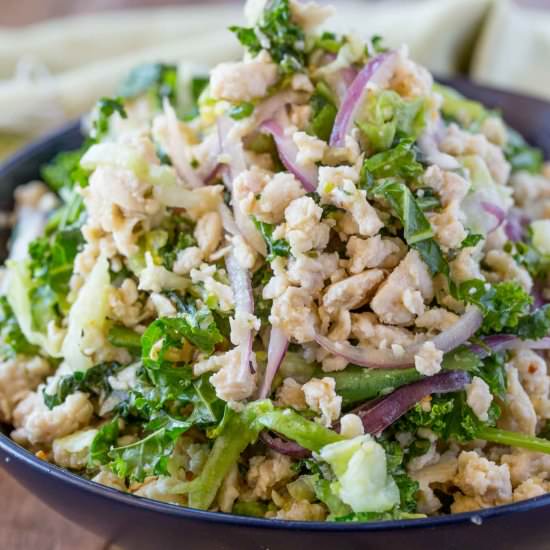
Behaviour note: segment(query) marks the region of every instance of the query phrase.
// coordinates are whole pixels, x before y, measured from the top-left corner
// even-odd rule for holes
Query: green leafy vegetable
[[[236,105],[229,110],[229,115],[232,119],[237,120],[241,120],[250,116],[251,116],[254,111],[254,104],[249,102],[243,102]]]
[[[53,394],[49,394],[44,389],[43,394],[44,402],[49,409],[51,409],[63,403],[69,395],[79,391],[104,397],[111,392],[111,387],[108,380],[109,377],[114,375],[124,367],[118,363],[112,362],[110,363],[103,363],[90,368],[86,371],[77,371],[72,374],[61,377]]]
[[[137,350],[141,351],[141,335],[133,330],[122,325],[113,325],[109,330],[107,338],[110,343],[115,346],[132,350]]]
[[[547,336],[550,334],[550,305],[547,304],[526,315],[520,319],[514,332],[523,340],[537,340]]]
[[[93,468],[98,465],[107,463],[110,460],[108,454],[111,448],[115,447],[116,445],[119,434],[119,421],[118,417],[114,417],[112,420],[103,425],[95,436],[90,447],[88,461],[89,466]]]
[[[307,129],[308,133],[317,137],[325,141],[328,141],[332,132],[337,112],[337,108],[334,99],[330,90],[324,82],[319,82],[316,86],[315,91],[311,97],[310,104],[312,111],[311,119]]]
[[[31,356],[37,355],[39,348],[29,342],[23,334],[11,307],[8,302],[5,296],[0,296],[0,357],[3,359],[9,359],[14,357],[19,354]]]
[[[93,135],[95,140],[99,141],[108,134],[109,130],[111,116],[117,112],[123,119],[127,119],[127,115],[122,98],[110,98],[104,97],[98,101],[96,108],[97,114],[93,124]]]
[[[494,116],[494,113],[490,112],[480,103],[466,98],[457,91],[451,88],[438,84],[434,84],[434,91],[441,95],[443,99],[441,109],[444,116],[447,120],[458,122],[462,127],[471,131],[478,131],[482,123],[490,116]]]
[[[504,151],[506,158],[510,163],[512,168],[512,172],[525,171],[535,174],[541,173],[544,159],[542,151],[536,148],[529,146],[520,134],[514,130],[508,127],[507,132],[508,139]]]
[[[396,139],[413,138],[413,142],[419,136],[425,125],[425,100],[421,98],[406,100],[394,91],[387,90],[374,94],[369,94],[364,108],[357,124],[366,138],[369,149],[373,152],[384,151],[392,147]]]
[[[468,233],[466,237],[462,242],[460,246],[461,249],[475,246],[484,239],[484,236],[480,234],[470,233]]]
[[[517,329],[521,318],[529,313],[533,299],[517,282],[509,281],[492,284],[476,279],[462,283],[458,290],[458,294],[461,299],[480,308],[483,314],[483,323],[480,330],[484,333],[497,333]]]
[[[166,97],[174,104],[177,98],[177,83],[178,77],[176,65],[157,63],[145,63],[134,68],[123,82],[119,90],[120,95],[125,98],[134,98],[148,92],[155,101],[160,108],[163,100]]]
[[[344,44],[344,38],[338,37],[335,33],[324,31],[320,36],[316,38],[315,46],[333,54],[337,54]]]
[[[282,72],[288,74],[303,70],[305,63],[305,36],[303,30],[292,21],[292,16],[288,0],[273,0],[264,11],[256,28],[247,28],[235,26],[230,27],[231,31],[235,33],[240,42],[252,55],[256,55],[265,47],[265,43],[269,44],[267,48],[273,60],[279,64]]]
[[[270,224],[261,221],[253,217],[253,222],[265,241],[268,249],[268,254],[266,259],[269,263],[276,257],[288,257],[290,254],[290,244],[284,239],[274,239],[273,236],[275,225]]]
[[[58,153],[51,161],[42,167],[41,172],[42,180],[52,189],[58,193],[63,194],[64,191],[72,189],[76,185],[82,187],[86,187],[88,183],[89,172],[80,167],[80,160],[91,144],[87,142],[79,149],[72,151]]]

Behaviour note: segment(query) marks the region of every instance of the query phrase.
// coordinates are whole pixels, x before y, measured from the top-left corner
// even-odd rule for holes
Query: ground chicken
[[[173,271],[178,275],[185,275],[189,274],[191,270],[196,269],[200,266],[203,260],[203,255],[199,247],[192,246],[194,247],[188,247],[182,250],[178,251],[173,267]]]
[[[323,288],[325,282],[338,268],[339,257],[336,252],[331,254],[319,254],[314,257],[303,254],[299,254],[294,258],[290,258],[288,266],[288,278],[291,283],[295,285],[300,286],[309,292],[314,296],[317,296]]]
[[[274,299],[270,317],[269,320],[272,325],[281,328],[287,336],[292,338],[300,343],[304,343],[313,339],[315,331],[314,327],[316,318],[314,311],[313,299],[310,293],[306,290],[294,287],[288,287],[282,294]]]
[[[434,231],[435,238],[440,244],[444,251],[460,247],[460,245],[467,235],[466,229],[464,227],[461,219],[462,215],[458,201],[453,201],[439,212],[427,215]]]
[[[31,393],[16,406],[13,415],[13,424],[16,429],[11,435],[17,442],[28,442],[34,445],[39,444],[49,444],[55,439],[63,437],[74,432],[88,424],[93,414],[93,407],[87,395],[81,392],[77,392],[68,396],[63,404],[57,406],[50,410],[45,405],[41,393]]]
[[[342,309],[349,310],[355,309],[365,304],[374,293],[384,277],[384,271],[377,269],[371,269],[345,279],[339,282],[331,284],[325,291],[322,299],[323,306],[329,314],[334,313]]]
[[[235,501],[238,497],[240,493],[239,484],[240,486],[240,476],[238,467],[236,463],[225,477],[221,486],[218,492],[217,499],[218,506],[221,511],[225,513],[231,513]]]
[[[501,250],[490,250],[484,258],[484,263],[491,268],[491,272],[487,273],[488,280],[493,281],[513,281],[518,283],[523,287],[526,292],[530,293],[533,286],[533,281],[528,271],[517,263],[512,256]]]
[[[49,373],[50,369],[50,365],[44,358],[37,356],[30,358],[22,356],[18,356],[0,363],[0,422],[11,423],[14,408],[27,394],[35,389]]]
[[[380,324],[375,315],[366,311],[365,313],[355,313],[351,314],[352,326],[351,332],[354,338],[358,339],[363,346],[370,346],[382,349],[386,349],[391,348],[396,345],[405,348],[413,344],[415,340],[414,335],[407,329]]]
[[[439,166],[433,165],[427,169],[423,176],[423,180],[426,185],[436,191],[440,197],[442,206],[447,208],[452,202],[459,203],[464,199],[471,185],[461,176],[453,172],[443,171]]]
[[[355,274],[361,273],[366,268],[384,268],[389,269],[395,267],[403,257],[406,252],[406,248],[400,239],[394,238],[383,238],[379,235],[365,239],[353,236],[348,240],[346,249],[348,257],[350,258],[348,269],[350,273]]]
[[[278,511],[274,517],[277,519],[281,519],[291,521],[322,521],[326,520],[327,512],[325,508],[322,504],[312,503],[306,500],[301,500],[299,501],[294,501],[288,506]]]
[[[419,315],[415,321],[415,327],[441,332],[449,329],[459,320],[459,316],[442,308],[432,308]]]
[[[215,99],[223,99],[234,102],[246,101],[265,96],[269,87],[277,82],[278,74],[278,68],[266,51],[262,51],[259,55],[247,61],[222,63],[218,65],[212,70],[210,78],[210,94]]]
[[[271,497],[271,491],[279,484],[287,482],[295,476],[295,472],[292,466],[292,460],[287,456],[272,451],[269,457],[263,456],[255,456],[250,459],[249,468],[247,475],[247,480],[248,486],[252,489],[252,493],[255,498],[267,500]]]
[[[349,439],[360,436],[365,434],[363,423],[361,419],[358,415],[351,413],[344,415],[340,418],[340,434],[345,437]]]
[[[406,306],[403,299],[405,291],[419,291],[424,301],[432,301],[434,293],[432,277],[426,265],[421,259],[417,251],[411,250],[379,288],[371,302],[371,307],[383,323],[397,325],[408,325],[413,321],[415,316]]]
[[[321,222],[322,210],[311,197],[302,197],[292,201],[285,210],[286,229],[285,236],[291,248],[293,255],[307,252],[313,249],[323,249],[328,243],[330,228],[326,223]]]
[[[415,367],[418,372],[426,376],[432,376],[438,373],[441,369],[441,365],[443,358],[443,352],[437,349],[433,342],[429,341],[422,344],[418,353],[414,357]]]
[[[505,369],[506,373],[507,387],[502,409],[502,414],[498,421],[499,427],[513,431],[517,431],[525,433],[529,435],[535,435],[537,422],[536,413],[527,393],[520,383],[518,370],[511,364],[506,364]]]
[[[250,397],[256,389],[257,377],[256,371],[251,372],[250,368],[243,368],[241,364],[241,354],[242,350],[238,346],[238,354],[233,349],[233,353],[229,352],[224,355],[224,360],[223,367],[210,377],[210,382],[214,386],[217,396],[227,402],[236,401],[241,401]]]
[[[211,265],[204,263],[202,263],[199,269],[193,269],[190,274],[192,282],[196,284],[201,283],[208,294],[217,300],[219,309],[223,311],[229,311],[233,309],[234,305],[234,297],[232,289],[230,285],[219,282],[216,278],[216,274],[217,270],[215,265]]]
[[[475,497],[479,497],[485,502],[492,505],[505,503],[510,501],[512,496],[512,487],[510,477],[510,472],[507,464],[499,465],[481,456],[474,451],[462,451],[458,458],[458,472],[454,479],[454,483],[466,496]]]
[[[526,480],[521,484],[514,490],[513,495],[513,501],[516,502],[536,497],[541,496],[550,491],[550,485],[549,483],[536,478]]]
[[[116,489],[120,491],[126,492],[127,489],[123,480],[116,475],[112,471],[105,468],[103,468],[91,480],[95,482],[111,488]]]
[[[501,462],[508,465],[513,486],[515,487],[533,477],[541,478],[546,480],[550,479],[550,455],[541,453],[537,453],[517,448],[511,450],[510,454],[504,454],[501,458]]]
[[[529,349],[523,349],[516,352],[512,358],[511,363],[518,371],[521,383],[531,401],[539,419],[544,421],[550,418],[550,376],[548,376],[546,361],[539,355],[535,352]]]
[[[276,398],[276,402],[277,406],[285,407],[291,407],[297,410],[303,410],[307,408],[304,392],[303,393],[301,385],[292,378],[285,378],[281,386],[277,389]]]
[[[334,378],[326,377],[322,379],[314,378],[302,386],[306,402],[310,409],[321,414],[321,420],[324,425],[328,427],[339,418],[341,410],[342,397],[337,395],[335,391],[335,382]]]
[[[323,157],[328,146],[325,142],[304,132],[295,132],[292,137],[293,140],[298,149],[298,153],[296,159],[299,164],[305,167],[312,167],[323,159]]]
[[[248,244],[241,235],[236,235],[231,238],[231,243],[233,247],[233,252],[239,264],[243,269],[250,270],[254,267],[257,258],[257,254],[255,250],[251,247]]]
[[[488,422],[488,414],[489,408],[493,400],[493,398],[488,385],[485,381],[478,377],[474,376],[471,383],[466,385],[467,404],[473,411],[480,421],[484,422]]]
[[[187,499],[185,495],[175,493],[174,490],[175,486],[180,483],[179,480],[168,477],[160,477],[156,478],[150,478],[148,479],[136,489],[131,491],[134,495],[151,499],[177,504],[184,505],[187,503]]]

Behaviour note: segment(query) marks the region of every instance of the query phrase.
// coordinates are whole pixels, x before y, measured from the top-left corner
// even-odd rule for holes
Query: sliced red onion
[[[229,163],[223,173],[223,178],[226,188],[233,194],[233,182],[238,175],[247,169],[242,140],[236,136],[231,136],[234,123],[227,117],[223,116],[218,118],[217,123],[218,137],[221,153],[229,157]],[[235,222],[243,238],[259,253],[264,256],[267,252],[264,240],[254,225],[252,221],[240,208],[238,202],[233,195],[232,202],[233,211]]]
[[[375,436],[379,435],[424,398],[433,394],[443,394],[462,390],[470,381],[470,376],[467,372],[456,370],[437,374],[399,388],[386,396],[367,402],[351,411],[361,419],[365,432]],[[312,454],[297,443],[272,436],[264,432],[262,438],[266,445],[280,453],[297,458],[306,458]],[[332,426],[335,431],[340,432],[340,421]]]
[[[430,165],[435,165],[444,170],[455,170],[460,167],[460,163],[452,156],[444,153],[439,150],[435,136],[432,132],[426,131],[418,138],[418,143],[424,162]]]
[[[254,303],[251,282],[249,273],[239,263],[233,252],[230,252],[225,258],[226,267],[234,296],[235,304],[235,314],[241,313],[247,315],[253,315],[254,311]],[[252,354],[253,332],[251,328],[243,334],[242,341],[236,345],[241,345],[241,374],[248,370],[254,372],[252,360]]]
[[[484,201],[481,201],[481,206],[483,210],[495,218],[496,222],[494,227],[489,230],[489,234],[490,233],[497,230],[506,220],[507,214],[502,208],[495,204]]]
[[[263,399],[267,398],[270,394],[273,380],[283,360],[288,349],[289,341],[284,332],[279,327],[273,327],[271,331],[267,355],[268,353],[268,360],[266,370],[258,398]]]
[[[297,161],[298,149],[291,137],[286,135],[283,128],[275,120],[271,119],[262,123],[261,129],[266,131],[273,136],[278,152],[281,161],[286,168],[290,172],[299,180],[308,192],[312,192],[317,189],[318,170],[315,165],[310,168],[305,168],[299,165]]]
[[[305,95],[295,91],[286,90],[273,95],[258,105],[255,109],[252,116],[255,129],[265,121],[271,119],[284,108],[288,104],[296,105],[303,104]]]
[[[206,156],[206,158],[200,165],[197,170],[197,174],[205,183],[209,183],[215,180],[218,175],[221,165],[218,160],[219,156],[221,152],[220,147],[218,132],[213,132],[204,140],[201,146],[203,148],[203,152],[201,156]]]
[[[509,211],[506,223],[504,228],[507,238],[512,242],[518,242],[524,239],[523,238],[525,233],[525,227],[529,224],[531,220],[517,209],[514,208]]]
[[[342,105],[347,93],[349,88],[357,76],[358,72],[354,67],[350,66],[340,70],[337,74],[337,78],[333,84],[334,88],[339,100],[339,104]]]
[[[378,435],[391,425],[424,398],[432,394],[439,394],[460,391],[470,382],[470,375],[464,371],[452,371],[441,373],[401,387],[384,397],[373,402],[368,402],[352,411],[360,417],[366,433]]]
[[[489,351],[497,353],[502,351],[523,348],[528,348],[534,350],[546,350],[550,349],[550,337],[545,337],[538,340],[523,340],[514,335],[506,334],[498,334],[489,336],[482,338],[482,344],[476,344],[469,346],[469,350],[482,358],[489,355]]]
[[[533,304],[532,306],[533,310],[536,310],[548,303],[548,300],[545,298],[544,291],[546,289],[547,285],[546,281],[541,281],[540,279],[535,281],[531,294],[533,297]]]
[[[360,107],[367,89],[367,85],[384,65],[391,60],[392,62],[396,55],[394,51],[380,54],[369,61],[365,67],[361,70],[350,85],[340,108],[337,114],[329,143],[330,147],[341,147],[345,146],[345,138],[353,126],[356,113]]]
[[[278,437],[274,437],[265,431],[261,433],[261,438],[266,445],[272,449],[282,454],[298,459],[302,459],[310,457],[312,452],[304,448],[297,443]]]
[[[422,343],[415,344],[404,350],[401,354],[397,355],[391,350],[387,349],[363,348],[353,346],[346,342],[336,342],[316,333],[315,340],[320,346],[331,353],[342,357],[351,363],[359,366],[373,368],[406,368],[414,365],[414,357],[419,351]],[[482,322],[482,315],[478,308],[470,307],[462,317],[450,328],[431,339],[437,349],[445,353],[451,351],[466,342],[479,328]]]
[[[167,122],[168,144],[167,142],[168,153],[178,174],[186,184],[193,188],[202,186],[203,182],[193,169],[186,154],[187,146],[181,134],[179,127],[179,122],[175,111],[167,98],[165,98],[163,106]]]

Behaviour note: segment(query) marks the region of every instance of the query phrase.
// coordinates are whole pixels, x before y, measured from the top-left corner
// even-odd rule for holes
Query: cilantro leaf
[[[275,227],[274,225],[261,221],[254,217],[253,218],[253,222],[265,241],[268,249],[268,254],[266,259],[269,263],[276,257],[288,257],[290,254],[290,244],[284,239],[273,239],[273,234]]]
[[[289,0],[273,0],[264,11],[255,29],[235,26],[230,27],[231,31],[235,33],[240,42],[253,55],[258,55],[265,43],[268,43],[267,49],[274,61],[278,63],[283,73],[288,74],[303,70],[306,61],[305,50],[305,36],[302,28],[293,22]]]

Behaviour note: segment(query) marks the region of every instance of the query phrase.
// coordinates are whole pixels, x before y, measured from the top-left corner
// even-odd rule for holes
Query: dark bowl
[[[125,494],[89,481],[39,459],[9,439],[6,435],[0,434],[0,463],[7,472],[45,502],[71,520],[111,542],[132,550],[149,549],[283,550],[358,549],[412,550],[421,549],[470,550],[480,548],[547,550],[550,545],[550,494],[523,502],[470,513],[419,520],[382,522],[358,524],[328,523],[307,523],[258,519],[194,510]],[[550,103],[478,86],[464,80],[456,80],[451,83],[469,96],[502,111],[506,120],[531,142],[544,150],[546,157],[550,157]],[[37,177],[41,165],[62,150],[78,147],[82,139],[78,124],[73,124],[25,149],[0,168],[0,210],[10,209],[15,187]],[[6,243],[7,234],[2,234],[1,242]]]

